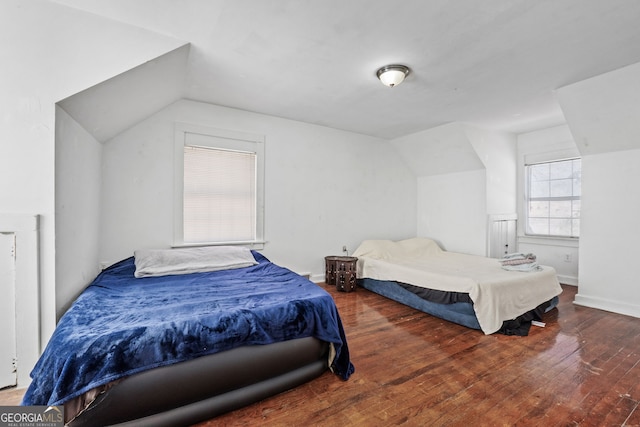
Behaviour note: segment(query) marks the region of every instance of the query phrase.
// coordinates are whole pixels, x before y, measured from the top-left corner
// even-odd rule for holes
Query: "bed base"
[[[445,304],[437,303],[423,299],[399,285],[394,281],[383,281],[365,278],[358,280],[358,285],[373,292],[408,306],[415,309],[445,320],[474,329],[481,330],[472,304],[463,302],[458,302],[451,304]],[[559,298],[555,297],[549,302],[549,306],[544,309],[544,312],[548,312],[558,304]]]
[[[99,396],[82,412],[69,423],[70,427],[106,425],[131,426],[185,426],[200,422],[264,399],[302,384],[319,376],[328,369],[329,344],[312,337],[308,337],[268,345],[243,347],[147,371],[125,378]]]

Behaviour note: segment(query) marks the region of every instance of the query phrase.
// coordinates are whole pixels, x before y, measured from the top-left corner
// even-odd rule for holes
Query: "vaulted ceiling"
[[[556,98],[556,89],[640,61],[640,2],[636,0],[405,0],[401,1],[359,0],[55,0],[59,3],[192,43],[188,55],[182,97],[390,139],[451,122],[462,122],[489,129],[520,133],[561,123],[565,120]],[[404,83],[394,88],[384,87],[375,76],[377,68],[394,62],[408,65],[412,72]]]

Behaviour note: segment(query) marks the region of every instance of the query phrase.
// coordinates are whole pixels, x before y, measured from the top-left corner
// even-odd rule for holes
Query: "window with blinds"
[[[196,125],[176,124],[174,189],[175,198],[174,221],[174,246],[212,244],[251,244],[257,249],[263,244],[264,200],[264,136],[201,127]]]
[[[580,233],[581,179],[581,159],[571,159],[565,160],[539,163],[526,165],[527,189],[527,207],[526,234],[533,235],[567,237],[579,237]]]
[[[204,147],[184,146],[184,165],[183,216],[184,228],[183,233],[185,243],[236,241],[252,241],[256,239],[256,153],[235,151]]]

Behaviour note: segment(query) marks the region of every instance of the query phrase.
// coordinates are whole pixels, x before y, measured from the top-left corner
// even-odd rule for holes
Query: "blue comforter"
[[[253,252],[258,265],[241,269],[163,277],[134,278],[135,266],[133,256],[106,269],[87,287],[61,319],[42,356],[31,373],[32,382],[23,399],[23,405],[59,405],[97,386],[143,371],[246,345],[258,345],[311,336],[334,344],[336,355],[331,366],[333,372],[346,380],[353,371],[343,327],[332,297],[317,285],[286,269],[269,262],[263,255]]]

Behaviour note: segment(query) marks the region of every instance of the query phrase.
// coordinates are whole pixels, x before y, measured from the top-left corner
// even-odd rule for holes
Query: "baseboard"
[[[602,310],[633,317],[640,318],[640,306],[619,301],[609,300],[607,299],[576,294],[574,301],[574,304],[578,305]]]
[[[578,278],[573,276],[561,275],[557,275],[558,279],[561,284],[565,284],[574,286],[578,286]]]
[[[312,282],[317,283],[325,282],[325,275],[323,274],[311,274],[309,277],[309,278]]]

